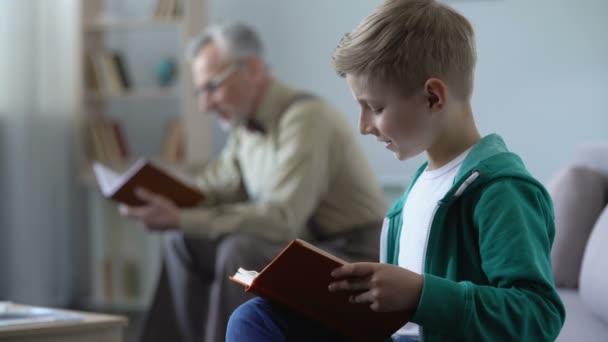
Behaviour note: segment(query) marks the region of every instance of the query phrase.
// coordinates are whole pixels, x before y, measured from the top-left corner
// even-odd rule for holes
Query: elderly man
[[[144,327],[142,341],[224,341],[227,322],[232,311],[251,296],[227,279],[240,267],[260,270],[293,238],[303,238],[347,260],[378,260],[377,246],[385,205],[380,187],[345,117],[319,98],[294,89],[273,78],[264,62],[260,40],[252,29],[242,24],[230,24],[210,28],[194,42],[191,51],[193,78],[202,112],[213,112],[224,126],[230,129],[229,139],[219,159],[203,168],[196,176],[197,184],[206,195],[204,202],[194,209],[179,209],[167,199],[142,189],[138,195],[148,203],[143,207],[128,207],[125,214],[142,222],[152,231],[167,231],[164,247],[163,267],[155,298]]]

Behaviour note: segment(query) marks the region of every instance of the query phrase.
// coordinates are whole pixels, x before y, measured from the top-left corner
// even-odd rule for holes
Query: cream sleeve
[[[246,202],[223,204],[211,207],[182,210],[180,226],[184,232],[212,237],[217,237],[225,233],[240,232],[247,232],[259,234],[273,240],[285,240],[300,236],[306,224],[328,189],[329,167],[329,147],[330,129],[320,111],[325,108],[317,102],[306,101],[295,106],[283,115],[278,125],[276,167],[273,173],[259,176],[270,177],[274,180],[269,190],[257,202]],[[239,168],[221,168],[231,172]]]

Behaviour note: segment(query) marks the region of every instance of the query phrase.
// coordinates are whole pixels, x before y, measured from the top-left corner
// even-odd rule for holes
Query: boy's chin
[[[399,152],[400,151],[395,151],[394,150],[393,155],[398,161],[403,161],[408,159],[408,156]]]
[[[399,161],[405,161],[416,157],[421,154],[419,153],[410,153],[398,151],[394,151],[393,154],[395,158]]]
[[[412,157],[406,157],[408,156],[401,155],[398,153],[394,153],[395,158],[399,161],[404,161],[410,158]]]

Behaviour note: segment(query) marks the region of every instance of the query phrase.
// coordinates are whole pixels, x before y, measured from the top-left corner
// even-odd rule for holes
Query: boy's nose
[[[364,113],[360,114],[359,126],[359,130],[362,135],[374,134],[374,129],[373,124],[371,124]]]

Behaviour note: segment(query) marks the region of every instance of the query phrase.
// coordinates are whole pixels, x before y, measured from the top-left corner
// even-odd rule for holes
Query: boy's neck
[[[428,170],[440,168],[456,158],[478,142],[482,138],[476,126],[473,116],[471,106],[468,104],[461,108],[461,110],[448,118],[444,129],[435,143],[427,150],[428,160]]]

